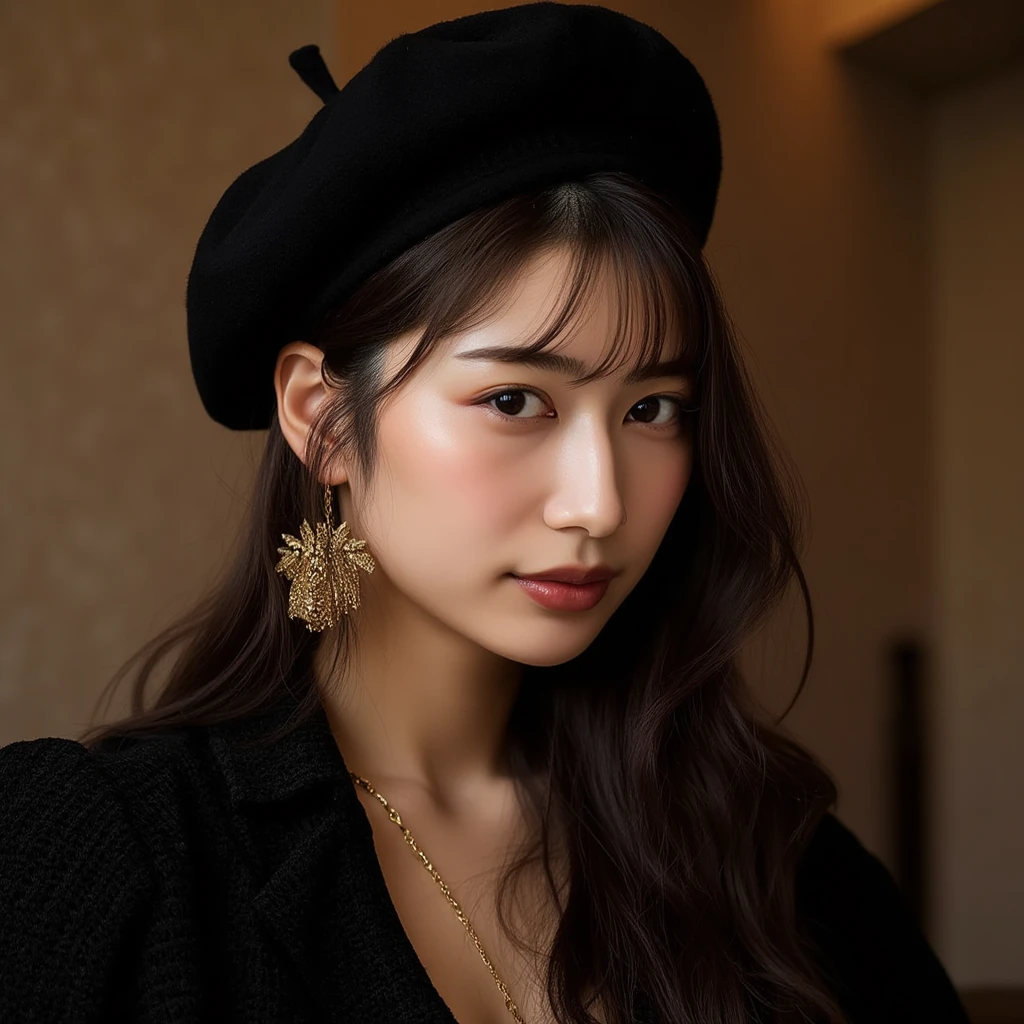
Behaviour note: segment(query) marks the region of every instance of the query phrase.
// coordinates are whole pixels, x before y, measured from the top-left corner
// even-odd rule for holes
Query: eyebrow
[[[455,358],[522,365],[537,369],[553,371],[567,377],[584,377],[593,369],[576,357],[544,350],[532,353],[519,346],[489,346],[455,354]],[[625,384],[633,384],[660,377],[677,377],[689,382],[693,380],[689,368],[690,364],[688,359],[681,357],[657,363],[652,366],[632,369],[625,377]]]

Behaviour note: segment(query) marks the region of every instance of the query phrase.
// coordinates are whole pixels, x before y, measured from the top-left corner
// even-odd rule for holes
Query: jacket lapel
[[[209,727],[210,750],[226,782],[236,831],[254,869],[252,909],[261,926],[299,976],[317,1007],[318,1019],[365,1024],[376,1021],[458,1024],[434,986],[402,926],[377,860],[371,828],[322,708],[280,739],[249,749],[241,745],[258,740],[292,719],[296,706],[289,701],[262,715]]]

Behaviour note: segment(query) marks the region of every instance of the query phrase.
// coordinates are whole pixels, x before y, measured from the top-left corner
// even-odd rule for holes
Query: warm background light
[[[889,735],[893,713],[890,644],[909,637],[927,652],[932,938],[959,985],[1024,985],[1024,818],[1020,815],[1024,593],[1024,433],[1021,239],[1024,235],[1024,71],[1010,4],[971,0],[977,39],[985,22],[1002,47],[944,62],[933,47],[965,8],[963,1],[797,0],[620,0],[612,5],[661,29],[693,60],[709,82],[722,122],[725,160],[720,202],[708,249],[743,337],[754,378],[806,482],[813,516],[805,566],[816,604],[817,652],[809,687],[787,723],[837,774],[841,815],[882,858],[894,859]],[[73,735],[84,726],[100,688],[126,656],[185,606],[219,567],[237,524],[260,438],[234,435],[206,420],[192,385],[185,342],[184,285],[194,243],[216,199],[239,171],[292,139],[319,105],[286,64],[290,49],[317,41],[341,83],[395,34],[487,6],[438,0],[360,4],[321,0],[86,5],[49,0],[0,7],[0,94],[8,118],[0,142],[5,372],[1,375],[4,569],[0,623],[0,742],[41,735]],[[794,602],[747,653],[765,703],[781,710],[797,679],[804,637]]]

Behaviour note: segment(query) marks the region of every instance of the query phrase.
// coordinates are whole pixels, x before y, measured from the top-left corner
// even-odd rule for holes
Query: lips
[[[559,582],[577,585],[609,580],[616,573],[607,566],[596,566],[591,568],[567,566],[550,569],[532,574],[526,574],[512,573],[517,578],[527,580]]]
[[[558,611],[577,612],[589,610],[598,604],[604,596],[609,586],[608,578],[599,579],[588,583],[576,584],[557,581],[512,576],[518,585],[535,602],[545,608]]]

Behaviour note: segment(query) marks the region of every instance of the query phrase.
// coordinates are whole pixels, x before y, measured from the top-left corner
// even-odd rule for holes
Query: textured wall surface
[[[1021,304],[1024,270],[1024,64],[942,98],[933,115],[934,288],[932,301],[936,346],[933,394],[936,438],[937,509],[935,619],[939,676],[936,849],[939,935],[956,975],[968,984],[1024,984],[1024,786],[1021,751],[1024,734],[1024,532],[1024,312]]]
[[[4,570],[0,587],[0,742],[42,734],[74,734],[86,723],[102,685],[132,651],[187,605],[222,562],[250,480],[254,439],[232,434],[205,418],[191,379],[185,333],[184,288],[194,246],[214,203],[238,172],[292,139],[320,104],[286,63],[290,48],[319,41],[330,59],[336,31],[330,0],[201,3],[196,0],[109,0],[99,5],[43,0],[0,5],[0,195],[0,303],[5,319],[0,397]]]

